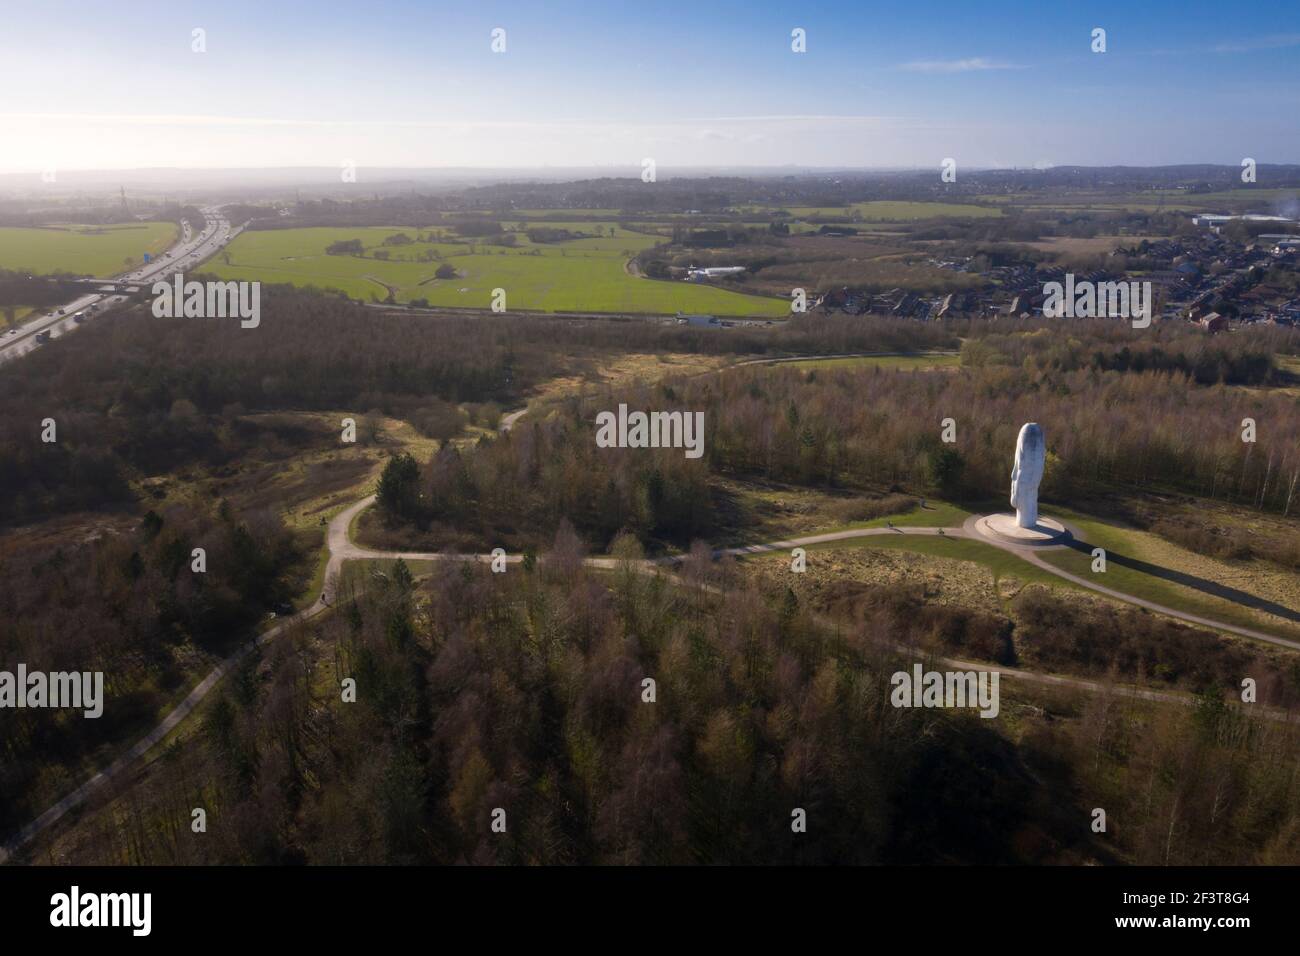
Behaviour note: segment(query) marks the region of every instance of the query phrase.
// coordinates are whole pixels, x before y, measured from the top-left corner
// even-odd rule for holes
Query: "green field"
[[[1206,203],[1250,204],[1283,200],[1294,200],[1300,194],[1300,190],[1290,187],[1280,188],[1249,185],[1227,190],[1197,194],[1190,194],[1184,191],[1172,190],[1157,190],[1155,194],[1186,203],[1199,204],[1202,209]]]
[[[767,204],[744,204],[730,207],[727,212],[696,213],[668,212],[654,214],[610,209],[517,209],[514,214],[545,225],[567,216],[577,220],[633,218],[643,221],[669,222],[687,218],[696,226],[722,226],[737,215],[747,220],[758,221],[757,217],[766,217],[780,209],[797,218],[855,218],[864,220],[901,222],[937,218],[982,218],[1002,216],[1002,211],[981,199],[968,203],[956,203],[921,201],[869,201],[840,206],[782,206]],[[1007,201],[1011,197],[999,197]]]
[[[1002,216],[1002,211],[989,205],[933,202],[890,201],[869,201],[842,207],[815,207],[795,206],[779,207],[747,206],[739,208],[747,212],[772,212],[780,208],[797,218],[845,218],[872,221],[912,221],[939,218],[985,218]]]
[[[138,223],[103,226],[72,225],[37,228],[0,228],[0,268],[42,274],[61,272],[99,277],[116,275],[142,263],[144,252],[156,257],[167,250],[177,239],[177,226],[167,222],[142,222]]]
[[[628,273],[625,262],[637,252],[663,240],[606,223],[551,221],[544,225],[584,233],[591,237],[548,243],[531,243],[523,232],[514,233],[516,246],[506,247],[479,240],[414,242],[397,246],[383,246],[384,239],[402,232],[415,239],[422,230],[373,227],[353,228],[310,228],[245,232],[207,266],[222,278],[287,283],[338,290],[360,300],[385,301],[391,292],[398,303],[424,298],[433,306],[490,309],[494,288],[505,289],[507,310],[672,313],[678,311],[732,316],[751,315],[774,317],[788,315],[788,303],[780,299],[744,295],[694,283],[647,280]],[[362,240],[364,256],[328,255],[324,249],[333,242],[354,239]],[[435,272],[443,263],[456,267],[457,278],[436,279]],[[375,258],[376,252],[387,252],[389,259]]]
[[[1082,210],[1151,212],[1155,211],[1176,212],[1272,212],[1272,206],[1281,201],[1294,200],[1300,191],[1292,188],[1269,188],[1252,186],[1199,194],[1176,190],[1149,190],[1127,194],[1108,192],[1071,192],[1060,195],[1047,193],[981,197],[982,201],[1011,203],[1017,206],[1043,211],[1076,212]]]

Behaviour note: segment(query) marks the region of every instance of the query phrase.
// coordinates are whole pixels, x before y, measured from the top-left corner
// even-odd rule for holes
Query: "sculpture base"
[[[1028,547],[1061,546],[1067,543],[1072,536],[1069,530],[1060,522],[1040,515],[1037,523],[1031,529],[1018,526],[1015,514],[996,514],[982,517],[975,522],[975,530],[981,535],[1009,544]]]

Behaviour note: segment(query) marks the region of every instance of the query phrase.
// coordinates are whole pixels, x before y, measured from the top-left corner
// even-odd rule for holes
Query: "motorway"
[[[201,210],[205,218],[205,227],[195,236],[188,222],[182,223],[182,240],[157,259],[131,272],[104,279],[98,285],[121,283],[146,285],[169,277],[178,271],[191,271],[212,256],[241,231],[242,227],[233,229],[218,207],[210,206]],[[126,301],[126,295],[94,291],[72,301],[58,309],[41,313],[0,336],[0,364],[27,354],[40,347],[46,340],[60,337],[78,327],[73,316],[83,312],[85,321],[91,321],[105,310]]]

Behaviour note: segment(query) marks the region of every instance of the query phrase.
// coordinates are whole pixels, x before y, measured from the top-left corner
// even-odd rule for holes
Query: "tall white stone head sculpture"
[[[1045,445],[1042,430],[1037,423],[1026,423],[1020,431],[1017,442],[1011,481],[1010,503],[1016,510],[1016,520],[1018,527],[1033,528],[1038,522],[1038,488],[1044,472],[1045,460]]]

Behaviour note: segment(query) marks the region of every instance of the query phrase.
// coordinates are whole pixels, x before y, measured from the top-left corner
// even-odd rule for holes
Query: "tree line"
[[[571,396],[543,420],[523,423],[507,435],[462,451],[447,444],[421,469],[413,462],[391,463],[392,497],[381,493],[381,508],[390,525],[409,524],[454,541],[453,530],[468,531],[479,546],[525,546],[567,521],[602,548],[620,531],[630,531],[647,545],[681,545],[735,528],[717,479],[767,480],[868,493],[895,488],[974,502],[1005,498],[1017,433],[1024,422],[1040,422],[1047,437],[1047,464],[1041,492],[1046,500],[1068,502],[1116,488],[1132,492],[1171,490],[1290,515],[1300,504],[1300,413],[1282,396],[1224,386],[1197,387],[1189,374],[1172,371],[1119,371],[1086,361],[1083,366],[976,364],[956,372],[892,370],[884,367],[803,369],[795,365],[757,366],[641,387]],[[689,461],[679,449],[598,448],[594,440],[596,415],[625,403],[630,409],[704,412],[704,458]]]

